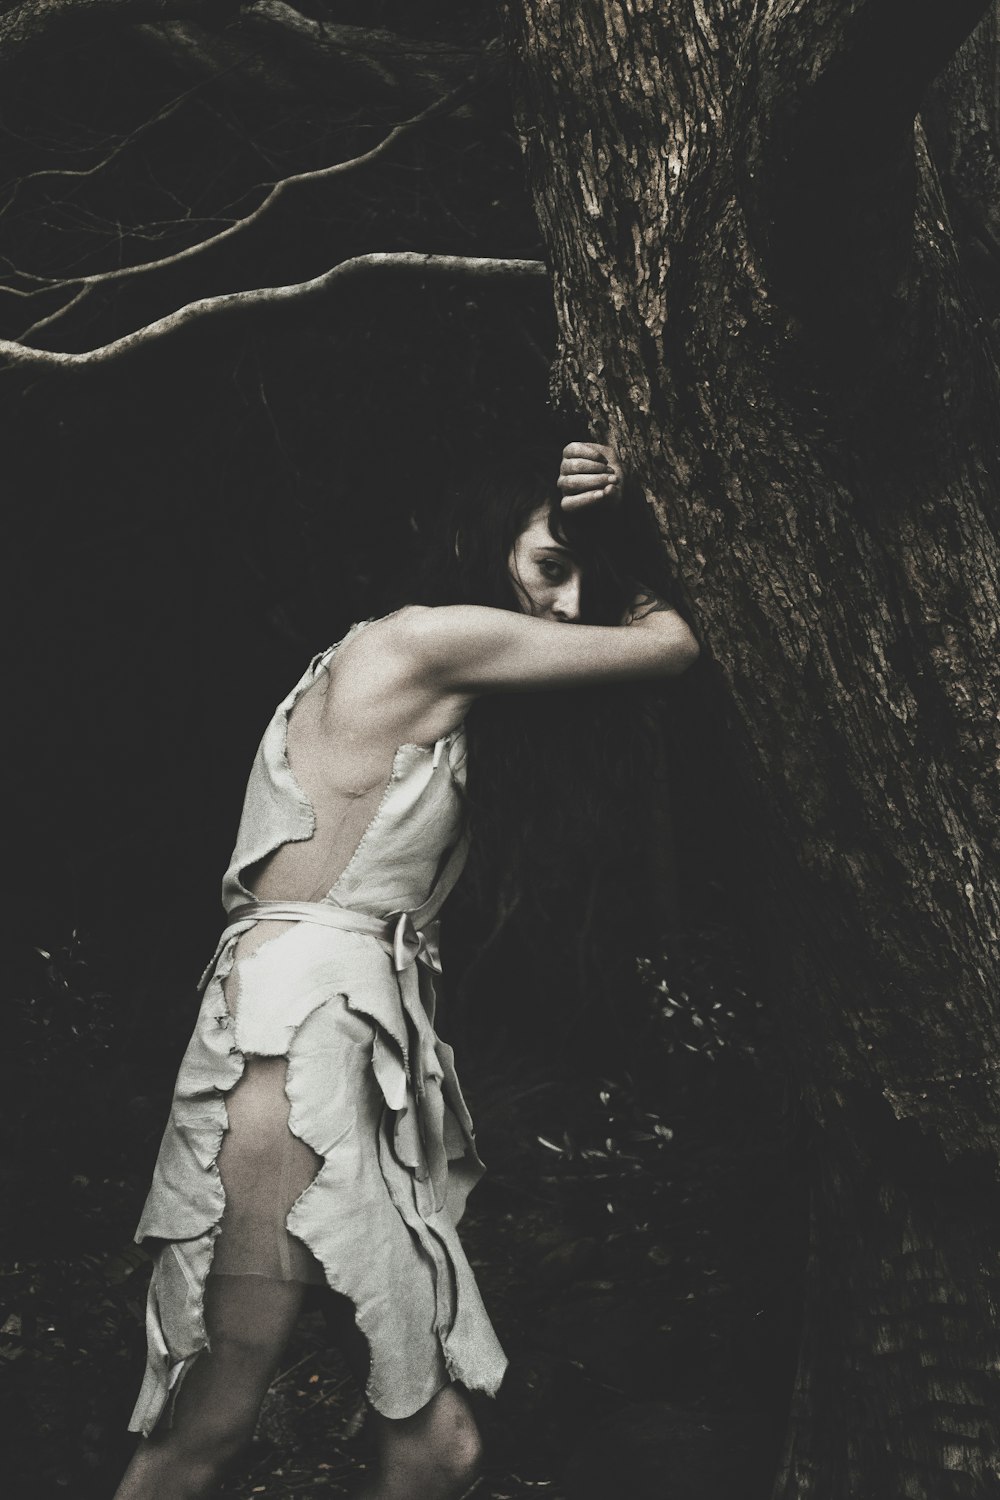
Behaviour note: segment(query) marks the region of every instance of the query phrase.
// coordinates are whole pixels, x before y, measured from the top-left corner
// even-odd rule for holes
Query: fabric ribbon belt
[[[418,960],[436,973],[441,973],[439,946],[439,920],[431,919],[420,928],[415,927],[411,912],[393,913],[386,919],[321,902],[264,901],[246,903],[231,910],[221,941],[225,941],[238,926],[259,920],[304,921],[341,930],[359,932],[375,937],[393,960],[397,973],[401,973]]]

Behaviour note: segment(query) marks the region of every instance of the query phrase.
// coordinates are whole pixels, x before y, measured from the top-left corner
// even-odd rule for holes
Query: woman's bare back
[[[453,694],[445,698],[420,689],[397,659],[383,648],[381,620],[373,622],[340,649],[295,706],[288,720],[287,759],[294,779],[311,804],[316,819],[312,839],[286,843],[244,874],[244,882],[257,899],[312,901],[325,899],[347,866],[380,805],[392,773],[397,749],[409,744],[431,745],[460,724],[464,706]]]

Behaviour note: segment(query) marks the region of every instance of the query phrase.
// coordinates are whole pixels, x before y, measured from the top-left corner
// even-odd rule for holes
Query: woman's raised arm
[[[570,687],[677,675],[693,664],[699,654],[698,644],[683,618],[672,607],[651,607],[647,595],[634,618],[623,627],[568,624],[477,605],[405,608],[389,623],[396,644],[422,678],[445,692],[479,694],[488,692]]]

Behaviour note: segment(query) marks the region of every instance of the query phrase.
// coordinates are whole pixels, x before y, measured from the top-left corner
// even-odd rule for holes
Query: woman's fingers
[[[560,473],[565,474],[576,474],[592,476],[601,473],[606,473],[610,471],[610,465],[601,460],[577,458],[568,458],[564,457],[560,466]]]
[[[615,477],[608,471],[600,470],[588,472],[561,473],[557,481],[558,487],[565,492],[576,492],[601,487]]]
[[[563,459],[582,459],[607,463],[613,455],[613,451],[609,446],[586,442],[573,442],[565,446],[563,452]]]
[[[617,498],[621,493],[622,471],[615,451],[608,446],[594,443],[570,443],[564,447],[557,487],[562,493],[562,506],[566,509],[574,509]]]
[[[563,495],[561,502],[561,509],[567,511],[581,509],[606,501],[609,496],[609,491],[605,490],[586,492],[575,496]]]
[[[561,502],[561,507],[566,510],[576,509],[595,504],[606,500],[613,495],[615,488],[613,481],[608,481],[608,483],[598,488],[570,491],[565,489],[560,481],[559,488],[563,490]]]
[[[601,493],[616,484],[615,478],[612,474],[603,473],[596,475],[574,475],[560,476],[557,482],[557,487],[563,495],[571,497],[592,492]]]

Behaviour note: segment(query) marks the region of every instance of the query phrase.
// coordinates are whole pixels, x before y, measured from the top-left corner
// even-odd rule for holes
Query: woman
[[[492,508],[503,524],[456,525],[429,599],[358,627],[317,659],[277,710],[258,751],[223,896],[228,923],[208,972],[198,1025],[185,1057],[138,1238],[158,1247],[147,1316],[150,1360],[131,1426],[144,1434],[116,1500],[181,1500],[208,1495],[251,1430],[309,1283],[337,1292],[353,1313],[366,1394],[376,1416],[380,1458],[366,1500],[441,1500],[461,1493],[475,1472],[479,1439],[463,1389],[497,1390],[506,1364],[455,1231],[467,1194],[482,1170],[449,1049],[433,1032],[437,913],[461,869],[480,799],[473,772],[466,797],[466,721],[490,695],[660,677],[684,670],[698,647],[678,613],[647,593],[620,627],[579,623],[601,613],[585,603],[602,564],[587,568],[571,536],[579,512],[610,506],[620,495],[622,476],[612,449],[584,442],[564,449],[557,503],[522,488]],[[474,747],[489,731],[488,717],[469,735]]]

